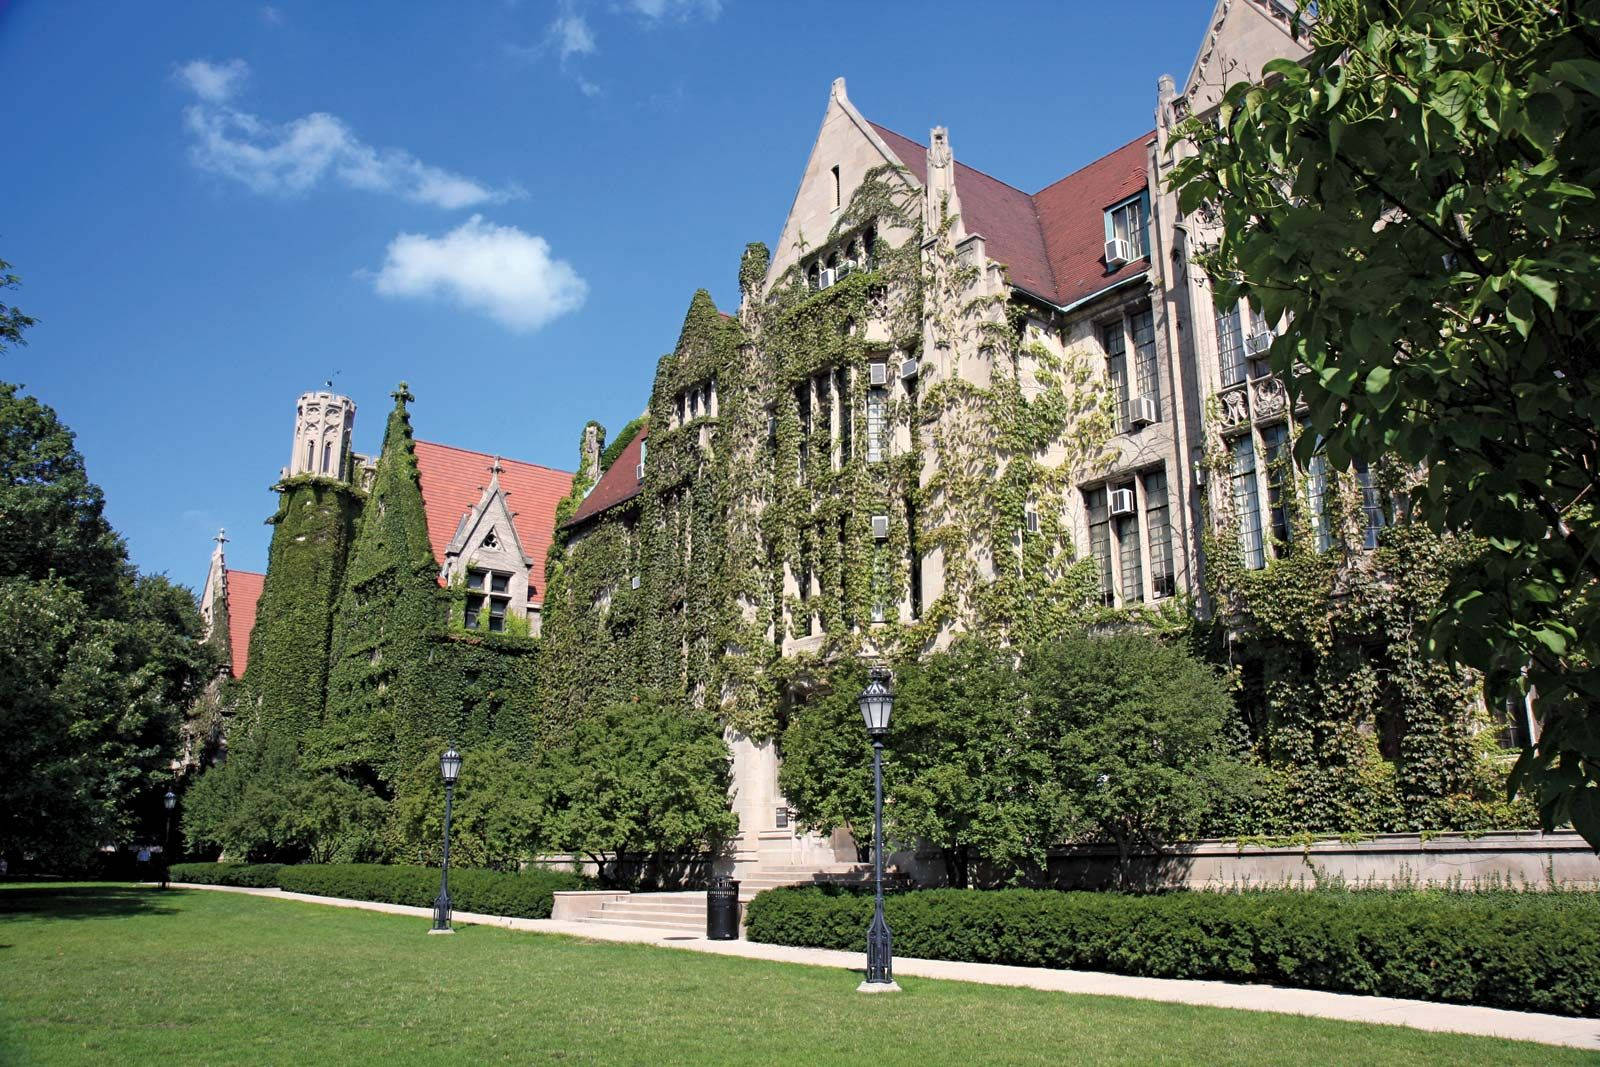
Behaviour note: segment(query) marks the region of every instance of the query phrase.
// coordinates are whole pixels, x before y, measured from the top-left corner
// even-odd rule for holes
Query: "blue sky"
[[[452,4],[196,3],[118,4],[0,0],[0,68],[7,72],[9,163],[0,179],[0,253],[25,279],[14,301],[40,321],[26,346],[0,356],[0,373],[56,408],[72,428],[138,566],[198,586],[216,527],[228,526],[233,566],[264,567],[276,472],[288,459],[295,396],[329,378],[358,404],[356,449],[375,451],[394,383],[409,381],[418,436],[570,470],[583,421],[596,417],[614,431],[644,407],[656,360],[671,348],[692,292],[705,286],[725,309],[737,304],[737,258],[749,240],[775,241],[836,75],[868,118],[924,142],[930,125],[948,125],[956,157],[1031,193],[1151,126],[1157,75],[1184,77],[1204,31],[1211,0],[1092,5],[1070,3],[822,5],[725,0],[460,0]]]

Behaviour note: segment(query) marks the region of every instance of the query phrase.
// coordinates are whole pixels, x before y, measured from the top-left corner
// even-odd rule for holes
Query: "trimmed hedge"
[[[171,866],[169,876],[172,881],[198,884],[269,888],[279,886],[279,873],[283,865],[273,863],[251,864],[203,863],[178,863]]]
[[[307,865],[284,866],[278,883],[283,890],[317,895],[427,907],[432,906],[439,891],[440,871],[433,867],[369,864]],[[452,869],[450,876],[450,894],[456,910],[494,915],[545,919],[551,915],[554,891],[587,889],[587,880],[575,874],[537,870],[516,874],[473,869]]]
[[[891,894],[885,904],[896,954],[910,957],[1110,972],[1137,976],[1224,980],[1592,1017],[1600,1012],[1600,894],[1579,892],[1315,891],[1182,892],[1147,896],[1044,890],[944,890]],[[862,951],[873,904],[870,896],[829,887],[803,887],[762,892],[747,906],[746,929],[749,941]]]

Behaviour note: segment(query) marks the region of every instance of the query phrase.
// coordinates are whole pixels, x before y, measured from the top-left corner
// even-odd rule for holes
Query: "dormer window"
[[[1106,260],[1109,269],[1115,270],[1125,263],[1147,256],[1148,195],[1144,190],[1136,195],[1109,208],[1105,213]]]
[[[510,604],[509,587],[510,575],[471,567],[467,574],[467,595],[463,620],[466,628],[474,630],[484,628],[485,619],[490,632],[505,632],[505,620]]]

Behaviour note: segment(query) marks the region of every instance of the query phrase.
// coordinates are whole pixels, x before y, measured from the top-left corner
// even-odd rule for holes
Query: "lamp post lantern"
[[[434,907],[434,922],[429,934],[449,934],[454,932],[451,926],[451,903],[448,887],[448,878],[450,847],[450,830],[453,794],[453,788],[459,776],[462,758],[459,752],[451,745],[442,755],[440,761],[441,774],[445,787],[446,801],[441,879],[441,888]]]
[[[175,793],[170,789],[164,795],[163,800],[166,816],[162,855],[162,874],[161,889],[168,888],[170,865],[171,821],[177,798]]]
[[[883,799],[881,761],[884,740],[888,733],[894,698],[886,670],[874,669],[867,685],[858,699],[866,730],[873,746],[874,798],[874,845],[875,907],[868,933],[867,976],[857,989],[862,992],[887,992],[900,990],[892,975],[892,934],[884,916],[883,899],[883,842],[882,819]]]

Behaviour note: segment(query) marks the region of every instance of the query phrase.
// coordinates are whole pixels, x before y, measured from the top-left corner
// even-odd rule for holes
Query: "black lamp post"
[[[170,789],[164,794],[163,802],[166,813],[165,830],[163,841],[162,866],[163,873],[161,885],[163,889],[168,888],[170,865],[171,819],[177,798],[175,793]]]
[[[868,684],[858,699],[866,729],[873,745],[875,904],[873,917],[868,932],[867,977],[857,988],[863,992],[886,992],[900,990],[892,975],[892,934],[884,916],[883,899],[883,846],[882,815],[883,803],[881,759],[884,740],[888,733],[894,695],[888,684],[888,673],[881,669],[874,669]]]
[[[440,766],[446,794],[443,853],[441,875],[441,889],[435,903],[433,925],[429,934],[449,934],[454,932],[451,926],[451,903],[448,886],[450,827],[454,784],[458,780],[462,759],[460,753],[451,746],[441,755]]]

